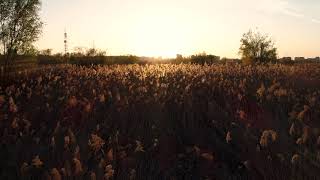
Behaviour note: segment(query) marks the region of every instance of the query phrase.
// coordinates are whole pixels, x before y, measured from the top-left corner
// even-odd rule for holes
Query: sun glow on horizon
[[[42,18],[45,23],[43,34],[36,45],[39,49],[53,49],[53,52],[63,52],[64,47],[63,40],[64,29],[67,28],[69,39],[69,52],[73,51],[75,47],[84,47],[89,48],[94,47],[106,51],[108,55],[130,55],[171,58],[179,54],[186,56],[202,52],[230,58],[239,58],[238,54],[241,35],[251,29],[258,28],[263,33],[267,33],[274,39],[279,51],[279,56],[299,56],[314,57],[320,55],[320,50],[317,44],[320,39],[319,33],[320,27],[318,9],[320,2],[312,2],[293,0],[263,0],[259,1],[249,0],[196,0],[134,0],[90,0],[48,0],[43,1]]]
[[[149,12],[147,16],[141,15],[133,21],[130,25],[129,33],[127,42],[129,47],[134,47],[133,51],[138,55],[157,57],[159,56],[166,57],[174,57],[178,54],[192,54],[194,50],[193,51],[192,47],[195,43],[195,38],[197,37],[193,34],[194,29],[189,27],[186,16],[185,18],[176,13],[168,11],[164,12]]]

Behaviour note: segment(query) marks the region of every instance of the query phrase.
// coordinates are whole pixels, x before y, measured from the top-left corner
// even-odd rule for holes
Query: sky
[[[42,35],[36,45],[40,49],[51,49],[55,52],[64,52],[64,30],[68,32],[68,48],[71,53],[76,47],[90,48],[94,47],[106,51],[108,55],[124,55],[131,54],[140,56],[173,57],[177,54],[188,55],[204,52],[224,57],[237,58],[242,34],[252,29],[268,34],[274,41],[277,48],[279,57],[288,56],[294,57],[298,56],[313,57],[320,56],[320,0],[315,0],[42,0],[41,17],[45,24]]]

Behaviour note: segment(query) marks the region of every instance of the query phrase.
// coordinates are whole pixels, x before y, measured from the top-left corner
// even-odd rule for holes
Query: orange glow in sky
[[[257,29],[272,36],[279,50],[279,56],[305,56],[309,57],[320,56],[320,12],[320,1],[315,0],[189,0],[62,0],[43,0],[41,16],[45,24],[43,33],[37,44],[38,49],[52,48],[55,52],[63,52],[63,34],[66,27],[69,37],[69,50],[73,51],[75,47],[95,47],[107,51],[107,55],[117,55],[132,54],[140,56],[154,56],[173,57],[177,54],[189,55],[203,51],[223,57],[238,57],[238,51],[242,34],[251,29]]]

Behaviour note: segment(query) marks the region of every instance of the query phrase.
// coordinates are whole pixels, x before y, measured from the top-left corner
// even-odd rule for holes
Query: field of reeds
[[[7,85],[0,87],[0,179],[110,179],[169,179],[256,180],[260,179],[271,180],[315,180],[320,178],[320,65],[307,63],[295,65],[269,65],[243,66],[239,64],[223,64],[205,65],[183,64],[129,65],[95,66],[53,65],[31,70],[22,71],[11,79]]]

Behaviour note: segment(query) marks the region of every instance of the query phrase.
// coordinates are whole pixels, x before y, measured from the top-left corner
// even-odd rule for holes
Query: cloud
[[[298,18],[302,18],[306,16],[301,12],[301,10],[294,6],[292,4],[285,0],[260,0],[257,9],[263,12],[270,13],[274,14],[275,13],[283,14],[288,16]],[[257,2],[253,2],[257,0],[251,0],[254,5]]]
[[[302,18],[306,16],[305,15],[297,11],[290,8],[284,8],[282,12],[287,15],[298,18]]]
[[[320,19],[311,18],[313,19],[311,21],[314,23],[320,24]]]
[[[302,11],[293,6],[287,1],[279,1],[280,11],[281,13],[297,18],[302,18],[306,16],[301,12]]]
[[[261,5],[268,10],[269,10],[269,12],[275,13],[275,12],[279,13],[295,18],[302,19],[308,21],[312,20],[310,21],[314,23],[320,24],[320,19],[318,18],[312,18],[305,13],[304,13],[302,9],[289,2],[288,0],[262,0],[262,4]]]

